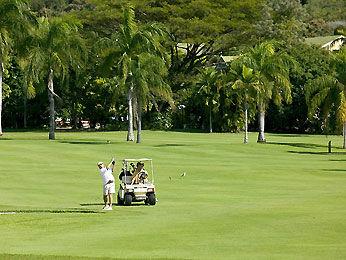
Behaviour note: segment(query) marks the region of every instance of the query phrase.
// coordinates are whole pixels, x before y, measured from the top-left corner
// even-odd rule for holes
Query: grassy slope
[[[57,141],[47,141],[47,133],[9,133],[0,140],[0,211],[14,211],[18,214],[0,215],[0,258],[14,258],[35,259],[39,256],[61,256],[139,258],[166,258],[223,259],[227,257],[247,259],[309,259],[346,258],[346,206],[346,153],[341,149],[334,149],[334,154],[325,154],[328,139],[324,136],[268,135],[268,144],[257,144],[255,134],[250,135],[250,144],[243,146],[241,134],[198,134],[155,132],[143,132],[144,144],[124,143],[125,132],[102,133],[57,133]],[[118,159],[128,157],[150,157],[154,159],[159,202],[156,206],[114,207],[113,212],[102,212],[97,204],[101,202],[101,180],[97,173],[96,161],[109,159],[114,153]],[[330,137],[335,145],[341,143],[341,137]],[[187,172],[186,177],[180,178],[181,172]],[[91,210],[98,213],[84,213]]]

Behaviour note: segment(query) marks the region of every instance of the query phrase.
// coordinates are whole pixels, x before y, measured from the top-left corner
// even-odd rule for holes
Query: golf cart
[[[154,173],[152,159],[144,158],[139,159],[123,159],[123,165],[122,170],[119,176],[120,184],[117,199],[119,205],[131,205],[132,202],[137,202],[144,201],[148,205],[155,205],[156,203],[155,187],[154,182]],[[148,175],[151,174],[151,176]]]

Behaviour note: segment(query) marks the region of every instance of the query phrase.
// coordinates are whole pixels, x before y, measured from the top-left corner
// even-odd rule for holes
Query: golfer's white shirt
[[[100,174],[102,178],[103,182],[103,185],[105,185],[109,182],[108,181],[112,180],[114,184],[115,179],[114,181],[114,176],[112,174],[112,170],[110,169],[108,169],[104,167],[100,169]]]

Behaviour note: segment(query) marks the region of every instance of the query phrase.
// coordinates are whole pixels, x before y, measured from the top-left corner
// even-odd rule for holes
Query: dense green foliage
[[[136,88],[134,107],[134,127],[169,129],[187,129],[201,131],[213,130],[218,132],[239,131],[243,129],[243,104],[236,90],[231,87],[238,78],[231,77],[232,63],[239,56],[252,56],[257,62],[245,65],[260,74],[265,88],[266,97],[260,103],[258,99],[252,99],[258,110],[249,110],[249,128],[255,130],[259,126],[255,119],[261,112],[266,111],[266,131],[276,131],[321,133],[322,117],[309,118],[304,88],[310,81],[322,75],[334,76],[332,55],[316,46],[305,45],[304,37],[320,36],[345,33],[345,7],[343,1],[334,0],[327,3],[319,0],[304,1],[292,0],[279,1],[273,0],[256,1],[196,0],[187,1],[125,0],[112,1],[102,0],[30,0],[27,5],[21,5],[24,14],[34,14],[36,19],[52,22],[59,20],[63,23],[78,25],[73,36],[82,40],[74,42],[76,49],[69,57],[55,57],[63,73],[53,73],[55,92],[62,100],[55,102],[55,116],[70,120],[74,128],[81,127],[80,120],[89,120],[92,128],[99,123],[102,129],[126,129],[128,114],[128,86]],[[50,59],[36,60],[24,55],[35,52],[35,43],[42,41],[32,18],[32,30],[21,37],[33,39],[15,47],[8,39],[17,37],[16,31],[0,23],[2,36],[1,48],[5,61],[2,118],[2,125],[6,128],[41,128],[48,125],[50,119],[47,100],[47,72],[39,73],[39,69],[47,65]],[[133,5],[133,22],[128,29],[141,32],[146,28],[148,33],[130,40],[121,35],[127,25],[124,19],[124,5]],[[201,87],[205,71],[210,67],[216,68],[217,86]],[[275,40],[275,56],[277,63],[268,60],[268,56],[261,47]],[[340,133],[340,121],[335,121],[322,129],[327,132]],[[30,76],[22,65],[29,62],[38,69]],[[51,53],[52,46],[48,43],[39,45],[43,52]],[[2,8],[7,3],[25,3],[17,0],[1,0],[0,4]],[[25,18],[15,17],[12,28]],[[138,114],[142,117],[143,123],[138,120]],[[83,52],[83,64],[79,61]],[[66,64],[69,59],[76,62]]]
[[[164,79],[167,73],[167,64],[169,60],[164,48],[161,43],[164,39],[166,33],[154,24],[144,27],[140,27],[136,24],[134,11],[131,5],[124,8],[124,13],[121,26],[118,34],[112,34],[110,39],[106,38],[100,41],[100,50],[103,60],[103,67],[110,72],[110,77],[115,79],[117,85],[113,88],[117,88],[119,92],[125,92],[128,100],[129,121],[127,141],[134,141],[133,126],[133,110],[136,114],[137,122],[137,143],[141,142],[141,137],[142,110],[148,107],[149,104],[156,103],[155,98],[162,97],[168,102],[172,99],[171,91]]]
[[[322,136],[278,135],[268,134],[268,143],[256,146],[257,133],[250,133],[248,146],[242,145],[240,134],[196,134],[143,131],[143,137],[146,141],[139,145],[123,142],[126,131],[98,133],[57,133],[55,142],[48,141],[44,132],[8,133],[0,142],[0,173],[0,212],[14,212],[15,214],[0,215],[0,231],[1,235],[0,258],[7,259],[5,254],[16,255],[13,259],[58,259],[84,257],[95,259],[99,257],[143,259],[245,259],[344,259],[346,255],[344,240],[346,235],[345,222],[346,185],[345,178],[345,151],[340,149],[341,137],[332,136],[328,139]],[[144,156],[153,158],[156,172],[155,179],[159,201],[155,207],[146,206],[114,207],[112,212],[102,213],[102,184],[95,165],[97,161],[110,159],[114,153],[117,159],[116,173],[120,170],[120,160],[127,157]],[[333,148],[333,154],[327,154],[327,140],[340,148]],[[184,171],[186,176],[180,177]],[[136,244],[135,249],[130,245]]]

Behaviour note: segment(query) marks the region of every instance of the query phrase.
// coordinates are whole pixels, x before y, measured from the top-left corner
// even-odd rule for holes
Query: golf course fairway
[[[49,141],[46,132],[8,132],[0,140],[0,259],[100,259],[104,258],[137,259],[346,259],[346,150],[341,149],[342,136],[268,134],[266,144],[256,144],[257,133],[249,133],[249,144],[242,144],[242,134],[216,134],[143,131],[142,144],[126,142],[126,132],[58,132],[54,141]],[[116,155],[117,165],[114,173],[117,189],[119,185],[118,175],[121,169],[121,160],[125,158],[153,158],[158,201],[155,206],[146,206],[141,202],[129,207],[113,205],[113,211],[102,211],[102,181],[96,166],[97,161],[109,162]],[[333,145],[332,154],[328,153],[327,143],[330,139]]]

